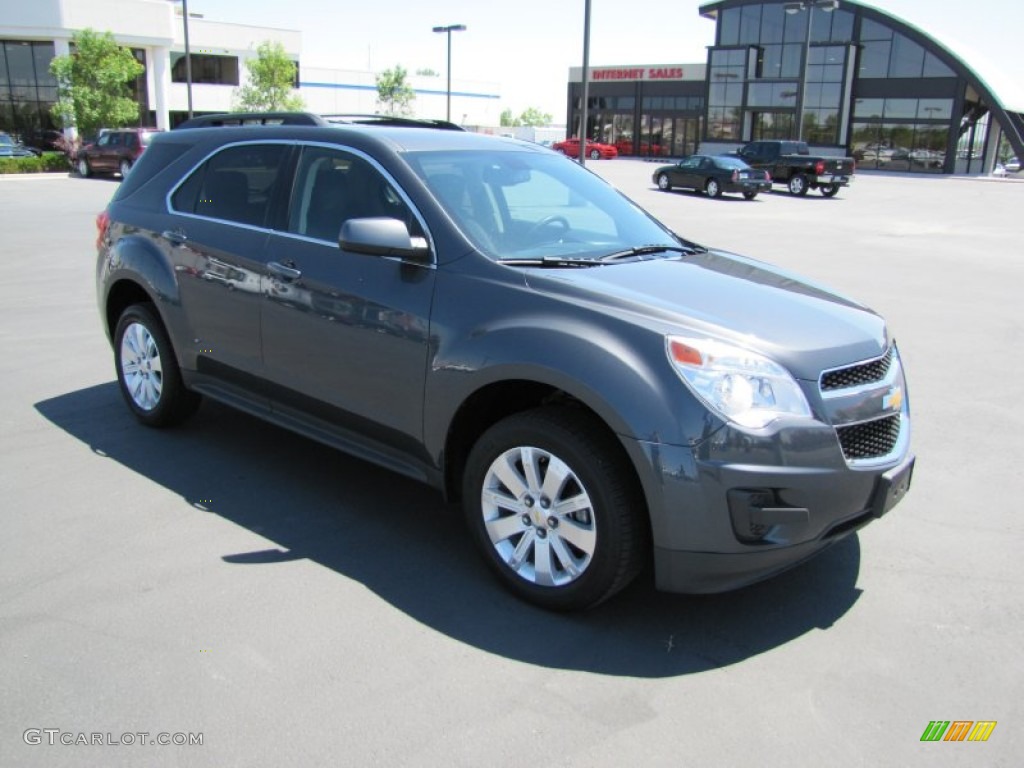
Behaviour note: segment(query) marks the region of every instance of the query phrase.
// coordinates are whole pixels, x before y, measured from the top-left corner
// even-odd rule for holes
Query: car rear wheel
[[[611,436],[592,417],[563,408],[546,407],[510,416],[487,429],[470,452],[464,477],[463,504],[469,526],[487,562],[502,582],[518,596],[549,610],[575,610],[593,606],[624,588],[640,570],[644,555],[645,529],[638,513],[643,504],[625,460]]]
[[[668,175],[664,173],[658,175],[657,180],[657,185],[660,190],[665,191],[671,191],[672,187],[670,179]]]
[[[712,198],[716,198],[721,196],[722,192],[720,184],[713,178],[707,180],[705,187],[705,191],[708,196]]]
[[[757,196],[759,192],[753,191],[746,191],[742,193],[744,198],[747,200],[754,200]]]
[[[836,196],[840,188],[838,184],[828,184],[824,185],[820,185],[819,189],[822,195],[829,198]]]
[[[808,182],[806,176],[800,174],[796,174],[789,179],[787,186],[790,193],[795,196],[803,196],[807,194],[808,188]]]
[[[590,151],[589,155],[591,159],[596,160],[601,159],[601,154],[599,150],[595,148]]]
[[[149,426],[159,427],[177,424],[188,418],[199,405],[200,397],[185,388],[172,346],[163,325],[152,306],[148,304],[137,304],[128,307],[122,314],[117,324],[114,335],[115,364],[119,386],[129,408],[139,421]]]
[[[86,158],[82,158],[78,159],[77,164],[77,169],[80,176],[84,177],[88,177],[91,173],[91,169],[88,162]]]
[[[119,164],[119,171],[122,178],[126,177],[132,167],[132,162],[127,159],[122,159]]]

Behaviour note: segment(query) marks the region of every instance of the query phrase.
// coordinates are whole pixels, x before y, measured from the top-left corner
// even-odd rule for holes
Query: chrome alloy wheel
[[[121,341],[120,357],[122,378],[134,404],[144,411],[151,411],[159,404],[163,386],[163,369],[159,351],[156,341],[147,327],[140,323],[133,322],[126,328]]]
[[[597,545],[597,531],[590,496],[572,469],[555,455],[539,448],[523,446],[505,451],[493,461],[487,471],[481,497],[484,527],[501,560],[521,578],[538,586],[564,586],[577,580],[591,563]]]

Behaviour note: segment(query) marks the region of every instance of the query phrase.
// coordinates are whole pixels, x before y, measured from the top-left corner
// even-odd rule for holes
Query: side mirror
[[[339,246],[343,250],[370,255],[398,257],[420,264],[429,264],[431,260],[431,252],[424,238],[413,238],[404,222],[395,218],[383,217],[349,219],[343,223],[339,238]]]

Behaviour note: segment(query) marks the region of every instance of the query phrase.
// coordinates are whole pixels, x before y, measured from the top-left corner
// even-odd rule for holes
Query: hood
[[[720,338],[761,353],[781,363],[797,378],[816,380],[821,371],[876,357],[886,350],[888,341],[884,320],[869,309],[827,289],[757,261],[721,251],[614,264],[598,267],[530,270],[528,282],[533,290],[560,294],[564,298],[588,305],[591,309],[623,317],[667,333],[680,332]]]

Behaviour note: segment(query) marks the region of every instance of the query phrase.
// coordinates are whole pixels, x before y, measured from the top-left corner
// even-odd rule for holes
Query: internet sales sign
[[[614,68],[603,68],[591,70],[591,80],[596,81],[617,81],[628,80],[632,81],[641,80],[647,81],[656,80],[684,80],[684,69],[680,67],[616,67]]]

